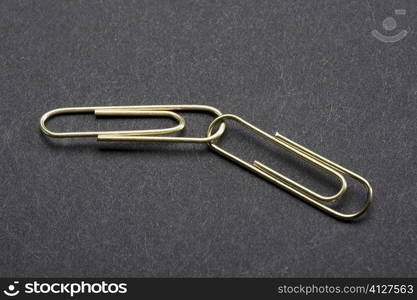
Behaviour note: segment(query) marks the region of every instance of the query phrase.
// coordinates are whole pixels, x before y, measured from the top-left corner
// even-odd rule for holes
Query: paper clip
[[[277,133],[274,137],[239,117],[231,114],[223,114],[216,108],[204,105],[151,105],[149,106],[108,106],[61,108],[49,111],[43,115],[40,121],[40,128],[47,135],[53,137],[81,137],[96,136],[99,141],[136,141],[159,142],[206,143],[216,152],[284,189],[333,217],[344,220],[351,220],[363,214],[368,208],[372,200],[373,193],[372,188],[366,179],[355,173],[325,158]],[[225,119],[231,119],[286,150],[292,153],[336,178],[340,184],[338,192],[333,195],[327,196],[321,195],[256,160],[251,164],[243,160],[215,144],[225,131],[226,126]],[[103,116],[146,116],[169,117],[178,121],[178,125],[173,127],[158,129],[121,131],[57,132],[50,131],[45,124],[50,117],[61,114],[78,113],[90,113]],[[347,175],[363,184],[367,190],[367,199],[361,208],[353,213],[344,213],[327,206],[322,202],[333,202],[340,198],[347,191],[347,182],[343,175]],[[216,117],[209,125],[205,137],[159,136],[182,130],[186,124],[183,117],[172,111],[201,111],[210,113]],[[212,133],[214,129],[220,123],[216,133]]]
[[[218,117],[212,121],[207,130],[207,136],[211,136],[212,129],[220,122],[223,123],[225,119],[230,119],[235,121],[277,145],[298,156],[306,161],[335,176],[342,184],[338,193],[328,198],[332,200],[338,199],[346,191],[346,182],[342,174],[347,175],[357,180],[364,185],[367,190],[367,199],[362,208],[353,213],[342,213],[320,202],[319,200],[328,200],[296,182],[256,160],[251,164],[234,155],[215,144],[215,140],[208,142],[209,146],[218,153],[284,189],[319,209],[336,218],[344,220],[351,220],[363,214],[369,206],[372,200],[373,193],[372,188],[366,179],[355,173],[323,157],[277,133],[273,136],[265,132],[239,117],[231,114],[225,114]]]
[[[209,137],[187,137],[165,136],[159,136],[179,131],[184,128],[185,122],[183,117],[172,111],[199,111],[208,112],[216,116],[223,114],[217,109],[213,107],[204,105],[150,105],[148,106],[106,106],[80,107],[60,108],[49,111],[42,116],[40,120],[40,127],[43,133],[49,136],[59,138],[82,137],[96,137],[100,141],[138,141],[161,142],[206,143],[221,136],[225,129],[225,123],[222,124],[214,135]],[[57,115],[68,114],[78,114],[81,113],[93,113],[97,116],[145,116],[168,117],[172,118],[178,121],[178,125],[173,127],[159,129],[112,131],[97,131],[75,132],[56,132],[49,130],[46,126],[46,121],[52,117]]]

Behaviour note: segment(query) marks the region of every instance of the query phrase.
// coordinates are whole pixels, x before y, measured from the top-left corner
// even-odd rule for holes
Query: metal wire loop
[[[213,107],[204,105],[150,105],[148,106],[108,106],[80,107],[60,108],[52,110],[44,114],[40,120],[40,127],[43,133],[49,136],[59,138],[82,137],[87,137],[96,136],[99,141],[139,141],[162,142],[204,143],[208,142],[221,136],[225,129],[225,123],[221,124],[219,128],[213,136],[205,137],[187,137],[165,136],[159,136],[179,131],[184,128],[185,122],[183,117],[172,111],[201,111],[210,113],[219,117],[222,113],[217,109]],[[136,130],[106,131],[67,132],[56,132],[49,130],[46,126],[46,121],[53,116],[64,114],[74,114],[76,113],[94,113],[98,116],[146,116],[167,117],[175,119],[178,123],[176,126],[167,128],[158,129]]]
[[[185,125],[185,121],[181,115],[168,111],[141,111],[135,110],[129,107],[78,107],[74,108],[62,108],[51,110],[43,115],[40,121],[40,127],[43,133],[49,136],[58,138],[81,137],[91,137],[105,135],[155,135],[166,134],[182,130]],[[176,126],[162,129],[136,130],[108,131],[96,131],[74,132],[56,132],[52,131],[46,127],[46,121],[54,116],[65,114],[88,113],[93,112],[97,116],[148,116],[167,117],[175,119],[178,123]]]
[[[361,176],[325,158],[302,146],[277,133],[275,137],[265,132],[239,117],[231,114],[225,114],[218,117],[212,121],[207,130],[207,136],[211,136],[211,132],[219,122],[223,123],[225,119],[230,119],[235,121],[277,145],[296,155],[326,172],[336,177],[341,184],[339,192],[332,196],[322,196],[263,164],[256,160],[251,164],[234,155],[215,144],[216,139],[208,142],[209,146],[218,153],[286,190],[328,214],[336,218],[344,220],[351,220],[363,214],[369,206],[372,200],[372,188],[368,182]],[[353,213],[342,213],[320,202],[320,201],[328,201],[338,199],[346,191],[346,180],[341,173],[349,176],[357,180],[364,185],[367,190],[367,199],[362,208]]]

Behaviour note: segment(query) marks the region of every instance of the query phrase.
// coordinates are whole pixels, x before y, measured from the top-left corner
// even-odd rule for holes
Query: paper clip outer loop
[[[324,170],[328,170],[322,166],[332,169],[333,174],[340,172],[349,176],[354,179],[358,180],[367,189],[367,198],[363,206],[357,211],[353,213],[342,213],[316,200],[311,193],[306,193],[306,189],[300,189],[300,185],[294,185],[293,182],[283,175],[273,170],[259,162],[255,161],[253,165],[239,158],[215,144],[215,139],[208,143],[211,148],[218,153],[240,165],[269,181],[281,187],[331,216],[341,220],[352,220],[365,213],[372,201],[373,191],[368,181],[359,175],[337,164],[278,134],[275,137],[254,126],[236,115],[229,114],[225,114],[218,117],[212,121],[207,130],[207,136],[210,136],[213,129],[218,123],[228,119],[234,120],[242,125],[274,143],[308,161]]]

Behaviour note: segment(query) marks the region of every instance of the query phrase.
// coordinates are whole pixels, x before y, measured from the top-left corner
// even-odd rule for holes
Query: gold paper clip
[[[327,197],[319,195],[311,190],[296,182],[256,160],[251,164],[245,161],[216,145],[214,140],[208,142],[209,146],[215,151],[227,158],[286,190],[319,209],[336,218],[344,220],[351,220],[363,214],[369,206],[372,200],[373,193],[372,188],[366,179],[355,173],[323,157],[304,147],[277,133],[275,137],[265,132],[239,117],[231,114],[225,114],[214,119],[207,129],[207,136],[211,136],[212,129],[220,122],[223,123],[225,119],[230,119],[236,121],[244,126],[277,145],[298,156],[306,161],[335,176],[341,183],[341,188],[335,195]],[[360,210],[349,214],[340,212],[318,201],[333,201],[339,198],[346,191],[346,181],[342,174],[347,175],[357,180],[364,185],[367,190],[367,200]]]
[[[213,107],[204,105],[152,105],[148,106],[108,106],[80,107],[60,108],[49,111],[42,116],[40,120],[40,127],[43,133],[49,136],[59,138],[82,137],[92,137],[96,136],[98,140],[105,141],[140,141],[163,142],[205,143],[222,135],[225,129],[225,123],[222,124],[214,135],[209,137],[185,137],[165,136],[161,137],[156,135],[163,135],[179,131],[183,129],[185,124],[184,118],[178,114],[171,111],[199,111],[208,112],[216,116],[220,116],[221,112],[217,109]],[[145,116],[168,117],[172,118],[178,121],[178,125],[173,127],[158,129],[118,131],[97,131],[75,132],[56,132],[49,130],[46,126],[46,121],[53,116],[65,114],[78,114],[80,113],[93,113],[97,116]]]
[[[40,120],[40,128],[47,135],[53,137],[81,137],[96,136],[98,140],[107,141],[141,141],[164,142],[203,143],[207,143],[213,150],[262,177],[279,186],[326,213],[336,218],[344,220],[351,220],[363,214],[368,208],[372,200],[373,193],[372,188],[365,178],[325,158],[277,133],[273,136],[265,132],[239,117],[231,114],[223,114],[216,108],[204,105],[151,105],[149,106],[111,106],[60,108],[45,113]],[[225,119],[234,120],[275,144],[298,156],[336,178],[340,184],[340,188],[336,194],[328,196],[321,195],[276,171],[256,160],[251,164],[245,161],[216,145],[215,141],[221,137],[225,130]],[[173,127],[158,129],[119,131],[57,132],[50,131],[45,124],[50,117],[61,114],[80,113],[87,113],[93,111],[96,115],[107,116],[146,116],[169,117],[178,121],[178,125]],[[363,184],[367,190],[367,198],[362,208],[353,213],[342,213],[322,203],[337,201],[344,194],[347,188],[347,182],[343,175],[347,175]],[[183,117],[172,111],[202,111],[212,113],[216,118],[209,124],[205,137],[158,136],[183,130],[185,123]],[[213,135],[212,130],[220,123],[219,127]]]

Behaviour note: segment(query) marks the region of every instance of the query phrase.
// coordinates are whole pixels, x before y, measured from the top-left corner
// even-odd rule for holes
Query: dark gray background
[[[417,58],[417,6],[415,1],[203,1],[0,1],[0,95],[1,99],[0,146],[0,276],[417,276],[416,136]],[[277,131],[361,174],[370,181],[375,191],[375,200],[369,212],[358,221],[349,223],[337,221],[209,150],[206,145],[99,143],[92,139],[50,139],[40,133],[37,122],[43,113],[56,107],[101,105],[193,104],[212,105],[227,113],[235,113],[270,133]],[[330,193],[338,188],[333,180],[231,123],[221,143],[244,158],[260,160],[319,191]],[[169,120],[96,119],[91,115],[58,117],[48,124],[54,129],[109,128],[148,128],[174,124]],[[410,31],[405,39],[394,44],[381,43],[370,34],[372,28],[388,34],[381,25],[386,16],[395,16],[399,26],[394,33],[404,28]],[[188,127],[183,135],[203,135],[211,118],[203,114],[186,114]],[[342,203],[351,203],[343,209],[357,208],[364,200],[364,192],[352,182],[352,192]],[[396,8],[407,9],[407,16],[393,15]]]

